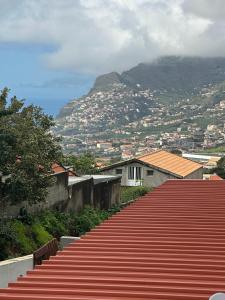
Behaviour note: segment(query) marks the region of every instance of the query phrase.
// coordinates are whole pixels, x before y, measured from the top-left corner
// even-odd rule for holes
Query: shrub
[[[25,255],[33,252],[37,247],[37,246],[34,240],[33,240],[31,228],[27,225],[25,225],[21,222],[19,220],[15,220],[12,225],[15,231],[16,237],[16,238],[15,242],[19,252],[20,253],[23,255]]]
[[[19,214],[17,218],[19,220],[24,224],[32,225],[31,224],[33,223],[34,219],[34,217],[30,214],[28,212],[26,208],[22,207],[21,209],[20,207],[20,211]]]
[[[0,260],[6,259],[12,257],[30,254],[39,247],[46,243],[54,237],[58,238],[63,235],[70,235],[77,236],[84,234],[120,210],[120,206],[114,206],[108,211],[105,210],[95,209],[87,205],[79,214],[71,213],[61,213],[57,211],[49,211],[41,212],[37,215],[35,217],[30,215],[25,211],[21,213],[17,220],[9,220],[5,222],[6,224],[0,228]]]
[[[89,231],[97,225],[99,225],[99,224],[110,216],[110,214],[109,212],[97,209],[95,209],[89,206],[86,206],[80,213],[76,218],[76,230],[79,236]]]
[[[115,204],[107,211],[102,211],[103,217],[106,212],[107,217],[105,217],[105,219],[120,211],[121,210],[121,206],[119,204]]]
[[[45,244],[50,240],[54,237],[53,236],[47,232],[43,226],[39,223],[34,223],[31,228],[34,239],[38,247],[39,247]]]
[[[54,213],[50,211],[46,211],[46,212],[39,215],[39,221],[46,231],[53,236],[57,238],[60,238],[60,236],[69,234],[68,233],[68,231],[66,227],[63,223],[59,221]]]
[[[121,202],[124,203],[128,202],[144,195],[152,190],[152,188],[143,186],[139,186],[135,187],[122,187],[121,190]]]
[[[0,261],[14,256],[13,250],[12,249],[12,245],[15,244],[16,234],[14,228],[13,228],[11,223],[9,220],[1,219],[0,222]]]

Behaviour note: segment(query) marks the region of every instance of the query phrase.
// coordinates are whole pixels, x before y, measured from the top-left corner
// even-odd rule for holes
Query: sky
[[[211,56],[225,56],[225,0],[66,0],[0,0],[0,64],[1,68],[0,89],[7,85],[11,90],[11,94],[24,99],[26,104],[32,103],[41,106],[46,113],[56,115],[64,104],[87,93],[97,76],[105,73],[114,71],[121,72],[130,68],[141,62],[149,62],[160,56],[166,55]]]

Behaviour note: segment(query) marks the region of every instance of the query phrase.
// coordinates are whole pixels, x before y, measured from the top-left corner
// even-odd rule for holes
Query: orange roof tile
[[[216,174],[212,174],[209,178],[209,180],[223,180],[223,178],[222,178]]]
[[[61,173],[67,171],[65,168],[57,163],[53,163],[51,167],[52,171],[54,174]]]
[[[77,174],[73,171],[57,163],[53,163],[51,167],[53,173],[56,174],[64,172],[68,172],[68,175],[71,176],[77,176]]]
[[[0,290],[0,300],[114,300],[207,300],[213,294],[217,292],[225,292],[224,280],[225,276],[225,258],[224,254],[225,244],[225,181],[187,180],[170,180],[138,200],[76,241],[65,248],[56,255],[24,276],[18,278],[18,282],[9,284],[9,288]]]
[[[198,163],[179,156],[171,153],[164,150],[160,150],[138,157],[137,159],[148,164],[159,168],[179,176],[184,177],[201,168],[202,168],[202,165]]]

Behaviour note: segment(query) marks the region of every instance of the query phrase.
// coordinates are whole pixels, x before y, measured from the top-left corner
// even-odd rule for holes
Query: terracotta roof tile
[[[77,176],[77,174],[73,171],[57,163],[53,163],[51,167],[53,173],[56,174],[64,172],[68,172],[68,175],[71,176]]]
[[[9,300],[63,300],[142,300],[207,300],[213,293],[225,291],[225,258],[224,254],[225,244],[225,181],[185,180],[170,180],[150,193],[141,198],[75,242],[34,270],[28,272],[27,276],[19,278],[17,283],[10,284],[8,289],[0,289],[0,299]]]
[[[137,158],[137,159],[141,161],[149,164],[179,176],[184,177],[201,168],[202,168],[202,165],[198,163],[179,156],[163,150],[158,150],[160,151],[153,152]]]
[[[223,180],[223,178],[222,178],[216,174],[212,174],[209,178],[209,180]]]
[[[64,172],[67,170],[65,168],[57,163],[53,163],[51,167],[53,173],[55,174]]]

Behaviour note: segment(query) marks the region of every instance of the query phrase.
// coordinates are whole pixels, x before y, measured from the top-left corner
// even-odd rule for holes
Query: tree
[[[45,199],[47,192],[47,188],[52,182],[52,176],[49,176],[51,172],[51,166],[54,161],[61,159],[61,149],[56,138],[51,134],[50,129],[54,125],[53,118],[43,113],[41,108],[31,105],[26,107],[23,100],[19,100],[15,97],[11,98],[10,104],[7,104],[9,90],[4,88],[0,96],[0,170],[2,174],[2,180],[0,180],[0,203],[10,202],[15,203],[26,201],[30,203],[35,203]]]
[[[217,167],[212,169],[211,171],[210,169],[210,173],[216,173],[216,174],[224,179],[225,179],[225,157],[223,157],[218,161],[217,166]]]
[[[175,148],[170,151],[172,154],[175,154],[179,156],[182,156],[182,151],[178,149]]]
[[[93,174],[97,172],[96,164],[94,156],[89,153],[79,156],[79,157],[72,155],[65,156],[63,159],[63,164],[68,166],[72,166],[75,172],[79,175],[89,174]]]

